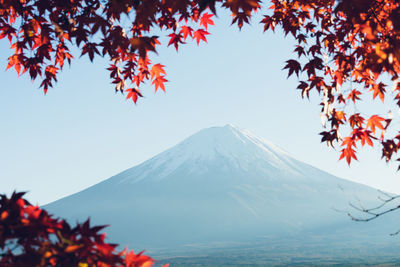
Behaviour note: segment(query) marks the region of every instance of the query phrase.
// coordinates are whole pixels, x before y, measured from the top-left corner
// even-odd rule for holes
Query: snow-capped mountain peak
[[[222,127],[213,127],[204,129],[194,134],[175,146],[167,150],[145,162],[122,173],[124,178],[119,181],[123,183],[127,182],[129,183],[141,181],[146,178],[157,177],[157,179],[163,179],[184,166],[192,172],[204,172],[210,169],[210,166],[221,168],[231,168],[233,166],[240,170],[245,171],[254,168],[261,168],[269,172],[277,170],[288,172],[292,174],[298,175],[295,161],[290,155],[280,148],[268,141],[257,136],[248,130],[240,128],[232,124],[228,124]],[[135,169],[140,169],[140,172],[136,172]],[[157,170],[157,174],[152,172]]]

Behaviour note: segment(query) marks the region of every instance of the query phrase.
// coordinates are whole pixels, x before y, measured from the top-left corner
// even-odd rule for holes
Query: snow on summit
[[[191,172],[202,172],[209,168],[210,162],[219,163],[221,168],[227,165],[235,167],[244,171],[257,167],[272,169],[278,169],[289,172],[293,174],[298,174],[295,161],[288,153],[270,142],[257,136],[248,130],[240,128],[231,124],[228,124],[222,127],[212,127],[201,130],[187,138],[180,143],[145,162],[122,173],[121,183],[128,182],[137,182],[149,176],[159,179],[165,178],[184,165],[192,165],[189,167]],[[136,175],[136,168],[141,170],[140,174]],[[152,172],[156,170],[157,174]]]

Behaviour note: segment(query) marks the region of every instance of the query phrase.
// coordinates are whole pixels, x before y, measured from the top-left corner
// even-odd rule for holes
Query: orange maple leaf
[[[165,66],[161,64],[157,64],[153,65],[150,71],[151,79],[155,78],[153,77],[158,77],[162,75],[160,74],[166,74],[166,73],[164,69]]]
[[[384,126],[382,124],[383,121],[385,121],[385,119],[381,117],[376,115],[372,115],[368,120],[367,123],[366,128],[370,128],[373,134],[374,133],[375,133],[376,128],[374,127],[380,128],[378,129],[384,130]]]
[[[164,83],[168,81],[168,80],[163,77],[165,76],[159,76],[155,78],[152,83],[155,87],[155,91],[157,92],[158,88],[161,88],[165,93],[165,87]]]
[[[355,150],[351,148],[346,148],[341,150],[341,154],[339,160],[343,159],[345,157],[346,159],[346,163],[347,161],[348,165],[350,165],[352,158],[356,160],[357,160],[357,158],[355,154]]]
[[[381,82],[378,84],[373,84],[372,89],[371,87],[370,91],[373,91],[373,99],[375,99],[377,95],[378,95],[382,102],[383,103],[384,103],[384,99],[385,95],[384,95],[386,91],[385,89],[385,85]]]
[[[346,162],[350,165],[352,158],[356,160],[357,160],[357,158],[355,154],[355,149],[352,148],[353,146],[356,147],[355,142],[355,140],[350,137],[346,137],[342,144],[342,146],[347,146],[347,147],[342,149],[341,152],[341,154],[339,160],[346,158]]]

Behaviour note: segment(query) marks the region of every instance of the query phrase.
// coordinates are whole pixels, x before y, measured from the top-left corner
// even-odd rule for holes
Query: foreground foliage
[[[44,210],[32,205],[23,198],[24,193],[13,193],[9,199],[4,195],[0,195],[0,266],[8,267],[23,266],[77,266],[82,267],[99,266],[108,267],[106,266],[146,267],[153,266],[154,260],[148,256],[141,253],[136,254],[132,251],[125,250],[121,252],[116,251],[116,244],[112,244],[105,242],[105,234],[100,232],[105,226],[90,226],[89,220],[72,228],[65,220],[52,217]],[[168,267],[168,264],[163,266]]]

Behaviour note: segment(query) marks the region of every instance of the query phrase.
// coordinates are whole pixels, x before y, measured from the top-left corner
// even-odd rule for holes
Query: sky
[[[319,133],[323,130],[320,120],[319,98],[314,94],[309,100],[302,98],[297,88],[297,78],[286,78],[287,72],[282,70],[285,61],[292,57],[294,41],[280,33],[263,32],[262,26],[256,21],[239,31],[237,27],[230,25],[230,17],[220,16],[209,32],[208,44],[195,45],[194,41],[182,46],[177,53],[173,47],[162,46],[157,55],[152,56],[153,62],[166,65],[167,76],[166,93],[161,91],[156,93],[150,84],[141,89],[144,96],[136,105],[115,92],[108,75],[106,59],[96,58],[92,64],[85,55],[81,59],[77,53],[71,67],[66,66],[58,78],[58,82],[45,96],[39,86],[39,81],[32,82],[26,74],[20,77],[12,70],[5,71],[10,52],[8,40],[0,39],[0,193],[9,194],[15,190],[28,192],[26,196],[33,204],[42,205],[79,191],[140,163],[178,143],[190,135],[204,128],[230,123],[249,130],[281,147],[296,158],[337,176],[395,193],[400,193],[400,180],[394,164],[387,164],[381,160],[379,148],[368,148],[358,155],[359,160],[348,167],[345,161],[338,161],[339,149],[334,150],[321,143]]]

